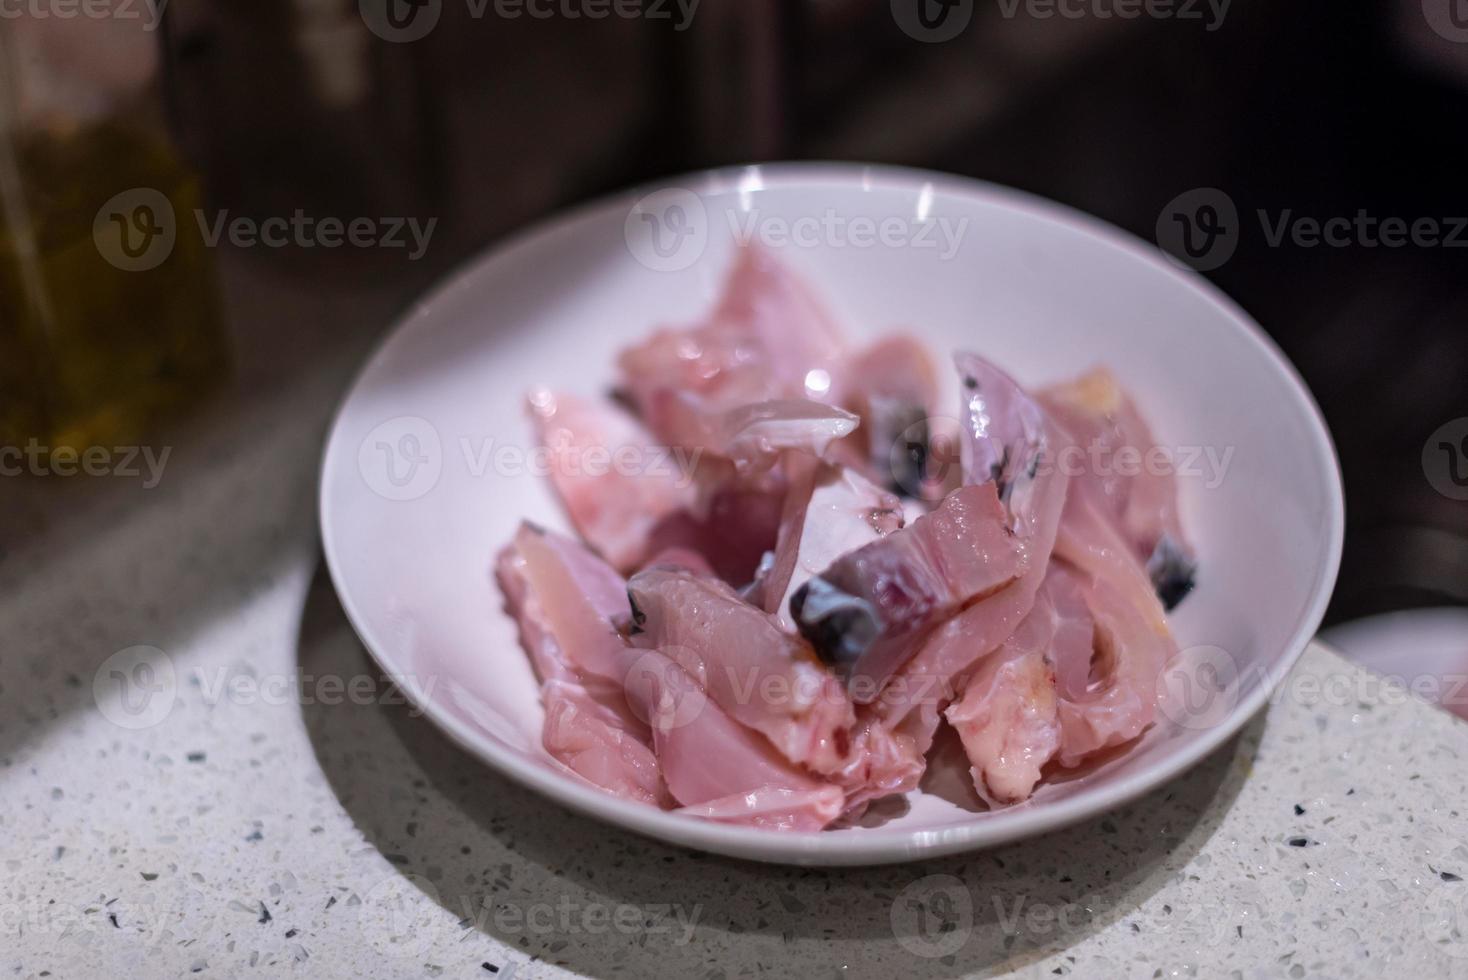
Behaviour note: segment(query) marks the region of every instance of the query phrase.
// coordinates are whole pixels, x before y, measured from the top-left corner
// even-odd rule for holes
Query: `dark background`
[[[1424,475],[1422,449],[1434,429],[1468,412],[1468,248],[1270,245],[1254,214],[1434,218],[1468,215],[1468,46],[1433,34],[1418,0],[1350,4],[1235,0],[1215,30],[1203,19],[1037,18],[1023,6],[1008,17],[996,1],[978,2],[967,28],[951,41],[923,44],[900,31],[886,0],[703,0],[686,30],[666,20],[472,17],[464,0],[444,0],[439,26],[421,41],[393,44],[363,31],[354,4],[345,4],[326,35],[358,44],[369,83],[349,106],[313,99],[313,63],[298,11],[276,0],[246,5],[179,0],[169,15],[171,117],[180,142],[204,175],[213,205],[268,216],[303,206],[319,212],[442,215],[429,257],[416,267],[345,253],[301,273],[348,281],[364,272],[421,283],[513,228],[597,193],[699,167],[772,159],[846,159],[926,166],[1013,185],[1091,212],[1150,241],[1167,202],[1191,188],[1216,187],[1231,196],[1241,214],[1237,252],[1209,276],[1263,324],[1302,372],[1326,414],[1342,459],[1348,506],[1347,553],[1330,621],[1403,606],[1468,602],[1468,505],[1438,494]]]

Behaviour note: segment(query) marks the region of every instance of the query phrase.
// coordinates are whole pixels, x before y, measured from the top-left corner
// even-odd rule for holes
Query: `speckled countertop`
[[[827,871],[768,867],[687,853],[570,815],[471,761],[386,689],[343,617],[317,554],[314,512],[315,463],[329,413],[368,337],[271,384],[269,398],[242,394],[180,436],[158,487],[1,487],[12,522],[0,540],[0,960],[5,976],[413,976],[936,977],[1013,972],[1040,977],[1289,977],[1468,976],[1468,848],[1464,842],[1468,725],[1378,684],[1327,650],[1312,647],[1296,670],[1323,684],[1294,684],[1229,745],[1185,777],[1110,816],[997,851],[900,867]],[[114,654],[140,645],[161,650],[174,676],[128,674],[134,682],[175,692],[142,708],[108,697],[110,670],[134,668]],[[307,285],[284,297],[241,288],[241,306],[316,302]],[[401,298],[394,293],[356,300],[376,311]],[[319,313],[350,316],[348,300]]]

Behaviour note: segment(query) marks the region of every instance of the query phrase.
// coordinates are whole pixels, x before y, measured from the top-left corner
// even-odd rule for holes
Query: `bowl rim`
[[[349,623],[378,665],[399,685],[412,704],[462,748],[503,775],[579,813],[652,838],[710,852],[771,863],[860,866],[903,862],[993,847],[1067,827],[1125,804],[1192,768],[1240,730],[1282,682],[1310,642],[1324,616],[1339,568],[1344,538],[1344,501],[1339,460],[1324,417],[1301,377],[1276,344],[1242,308],[1207,279],[1127,231],[1067,205],[993,182],[919,168],[834,161],[762,163],[697,171],[647,182],[560,210],[515,231],[467,258],[393,320],[334,410],[319,472],[318,517],[326,565]],[[620,799],[570,775],[499,749],[492,738],[440,707],[407,673],[394,669],[389,645],[379,644],[349,589],[336,542],[329,495],[330,480],[354,450],[344,445],[343,422],[348,410],[392,348],[426,322],[437,302],[470,287],[481,270],[539,239],[603,212],[615,216],[655,189],[680,188],[702,195],[736,190],[753,172],[763,188],[800,186],[919,191],[927,184],[936,193],[1021,212],[1032,218],[1063,225],[1172,277],[1212,306],[1250,342],[1281,381],[1312,434],[1310,450],[1325,481],[1326,531],[1309,596],[1265,681],[1235,705],[1224,721],[1141,771],[1094,784],[1066,798],[1011,812],[1015,818],[994,817],[935,830],[865,828],[853,833],[774,831],[717,823]]]

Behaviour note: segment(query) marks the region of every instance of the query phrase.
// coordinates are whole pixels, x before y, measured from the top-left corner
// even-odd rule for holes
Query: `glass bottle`
[[[84,6],[90,15],[63,19],[30,12],[8,20],[0,36],[0,445],[39,444],[43,454],[53,448],[128,445],[217,383],[228,361],[212,261],[196,219],[201,207],[201,183],[181,158],[163,123],[157,24],[120,15],[138,5]]]

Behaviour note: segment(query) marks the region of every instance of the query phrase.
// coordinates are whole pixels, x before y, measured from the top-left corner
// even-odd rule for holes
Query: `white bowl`
[[[878,864],[987,847],[1047,831],[1116,807],[1186,770],[1227,739],[1261,706],[1315,632],[1334,583],[1342,542],[1343,510],[1337,461],[1319,411],[1291,366],[1251,320],[1211,285],[1151,247],[1090,217],[1010,189],[941,174],[883,167],[779,164],[697,174],[579,207],[522,232],[473,262],[411,310],[365,368],[339,411],[322,463],[321,522],[326,559],[347,614],[370,652],[431,720],[484,762],[566,806],[628,829],[691,847],[759,860],[812,864]],[[1216,469],[1182,481],[1183,518],[1202,560],[1199,586],[1171,618],[1185,656],[1167,691],[1221,678],[1203,710],[1169,710],[1136,746],[1082,776],[1043,786],[1024,806],[984,813],[951,790],[919,789],[883,824],[815,833],[776,833],[712,823],[618,800],[558,768],[541,748],[538,688],[488,568],[521,519],[567,527],[547,484],[513,464],[530,443],[522,396],[534,382],[590,394],[609,386],[615,352],[657,323],[693,319],[715,299],[738,233],[752,228],[777,245],[782,226],[793,241],[778,254],[816,286],[853,339],[910,326],[942,354],[962,346],[984,353],[1028,384],[1058,380],[1104,361],[1132,391],[1165,447],[1212,447]],[[880,234],[870,242],[859,216]]]

